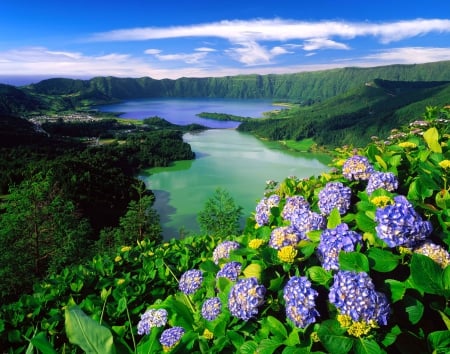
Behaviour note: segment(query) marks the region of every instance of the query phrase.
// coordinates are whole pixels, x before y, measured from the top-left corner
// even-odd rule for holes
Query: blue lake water
[[[109,112],[120,112],[119,117],[124,118],[143,119],[155,116],[161,117],[174,124],[183,125],[194,123],[200,124],[212,128],[236,128],[239,124],[238,122],[226,121],[219,121],[197,117],[197,114],[204,112],[213,113],[225,113],[244,117],[261,118],[265,112],[281,108],[273,105],[271,100],[253,99],[231,99],[209,98],[156,98],[154,99],[141,99],[129,100],[115,104],[107,105],[102,105],[97,107],[100,111]]]
[[[196,160],[175,162],[171,167],[155,168],[143,171],[139,177],[144,180],[148,188],[155,192],[156,200],[154,206],[160,216],[164,239],[178,238],[181,231],[191,233],[198,233],[197,213],[202,210],[207,199],[213,195],[215,190],[220,187],[228,191],[238,205],[243,206],[244,218],[250,217],[258,202],[264,195],[264,190],[267,180],[281,181],[290,175],[301,178],[317,175],[330,169],[327,165],[329,158],[323,155],[294,152],[283,149],[279,144],[262,141],[252,135],[239,132],[234,129],[210,129],[199,133],[188,133],[184,135],[184,140],[189,143],[196,154]],[[210,112],[225,113],[242,116],[261,117],[264,112],[275,109],[269,100],[191,99],[152,99],[150,100],[134,100],[108,106],[102,106],[101,110],[111,112],[123,112],[122,117],[140,119],[157,115],[173,123],[183,125],[191,123],[197,123],[216,128],[235,128],[239,123],[217,121],[198,118],[196,114],[202,112]]]

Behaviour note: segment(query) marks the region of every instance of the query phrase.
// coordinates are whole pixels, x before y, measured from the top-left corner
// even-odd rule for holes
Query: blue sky
[[[208,0],[129,0],[125,1],[81,0],[73,1],[51,0],[4,0],[0,5],[0,76],[26,76],[90,78],[96,76],[139,77],[147,76],[159,79],[166,78],[220,76],[247,74],[289,73],[352,66],[366,67],[393,64],[408,64],[450,60],[450,0],[379,0],[375,1],[357,0],[275,0],[226,1]]]

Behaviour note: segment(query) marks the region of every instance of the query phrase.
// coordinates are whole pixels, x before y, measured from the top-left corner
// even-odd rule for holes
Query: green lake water
[[[185,134],[184,138],[191,146],[196,155],[196,159],[191,161],[180,161],[169,167],[149,169],[140,176],[146,183],[147,187],[155,192],[156,198],[155,207],[160,215],[163,228],[164,239],[176,238],[180,237],[180,230],[191,233],[199,232],[199,227],[196,218],[198,212],[202,210],[207,199],[213,195],[216,188],[220,187],[226,189],[238,205],[243,206],[244,219],[250,216],[259,200],[263,197],[265,186],[267,180],[281,181],[290,175],[302,178],[320,174],[331,169],[326,165],[329,160],[326,156],[307,153],[296,153],[282,149],[275,143],[268,143],[260,140],[251,135],[239,132],[233,129],[215,129],[193,134]]]

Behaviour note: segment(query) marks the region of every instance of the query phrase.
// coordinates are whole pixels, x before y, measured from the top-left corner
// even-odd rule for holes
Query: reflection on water
[[[156,197],[155,207],[161,216],[164,238],[168,239],[179,236],[179,230],[183,229],[194,232],[199,230],[196,218],[199,211],[203,209],[206,200],[213,195],[214,191],[219,187],[226,189],[231,195],[238,205],[243,207],[245,218],[249,217],[254,210],[258,201],[262,198],[267,180],[281,181],[290,176],[301,178],[317,175],[329,169],[325,164],[328,159],[321,155],[289,152],[285,150],[274,149],[251,135],[228,129],[217,129],[203,132],[199,134],[184,134],[185,141],[189,143],[198,158],[192,161],[180,161],[169,167],[150,169],[147,176],[141,176],[149,188],[155,191]]]

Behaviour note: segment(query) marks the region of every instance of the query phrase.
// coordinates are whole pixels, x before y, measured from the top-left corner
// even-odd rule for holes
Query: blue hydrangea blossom
[[[394,203],[383,208],[378,208],[375,215],[376,228],[377,236],[381,239],[390,247],[402,246],[407,247],[413,247],[428,237],[432,231],[432,227],[430,221],[424,221],[415,210],[410,202],[403,195],[399,195],[394,198]]]
[[[228,299],[228,308],[233,316],[243,320],[248,320],[258,314],[258,308],[264,301],[264,297],[266,290],[263,285],[258,284],[257,278],[253,277],[238,280],[238,282],[231,288]]]
[[[307,210],[311,209],[309,204],[303,196],[292,196],[286,198],[286,202],[283,208],[281,215],[284,219],[292,222],[297,216],[299,214],[303,212],[303,210]]]
[[[238,242],[232,241],[225,241],[221,243],[214,249],[213,254],[213,260],[215,264],[219,264],[220,259],[225,259],[229,258],[231,251],[240,248],[240,244]]]
[[[139,335],[150,334],[151,328],[156,327],[160,327],[164,326],[167,322],[168,312],[164,309],[148,309],[145,313],[141,315],[141,318],[137,326],[137,332]]]
[[[292,227],[288,226],[282,226],[272,230],[271,235],[269,242],[269,246],[275,249],[279,250],[286,246],[291,246],[296,247],[302,238],[302,234]]]
[[[222,307],[220,299],[218,297],[214,297],[208,299],[203,303],[201,313],[203,318],[207,320],[211,321],[217,318],[221,312],[221,307]]]
[[[256,209],[255,220],[258,226],[262,226],[268,224],[269,222],[269,218],[271,214],[271,208],[279,206],[280,198],[278,195],[274,194],[268,197],[265,197],[257,204]]]
[[[376,190],[380,188],[391,192],[395,191],[398,187],[398,181],[396,177],[393,173],[389,172],[381,172],[375,171],[370,175],[366,189],[366,192],[370,195]]]
[[[342,169],[343,176],[350,181],[355,180],[368,180],[371,174],[373,173],[374,169],[367,158],[363,156],[358,155],[354,155],[345,161]]]
[[[184,328],[176,326],[165,330],[162,333],[160,338],[160,342],[163,347],[164,352],[167,352],[171,350],[181,339],[185,332]]]
[[[321,213],[325,215],[329,215],[333,209],[337,208],[340,214],[342,215],[346,213],[350,207],[351,203],[351,189],[345,186],[340,182],[328,182],[325,186],[319,193],[318,197],[319,197],[318,205]]]
[[[351,252],[354,251],[357,244],[362,242],[362,236],[356,232],[349,229],[348,224],[343,223],[332,229],[326,229],[321,235],[320,242],[317,251],[318,257],[322,264],[322,267],[326,270],[339,270],[339,251]]]
[[[184,293],[188,295],[193,294],[199,289],[203,281],[203,275],[201,271],[200,270],[192,269],[193,270],[189,270],[182,274],[179,281],[179,289]]]
[[[349,316],[354,321],[361,321],[368,323],[374,321],[379,325],[387,325],[387,323],[390,311],[390,307],[386,296],[382,293],[376,291],[372,280],[366,272],[339,271],[334,276],[334,281],[329,292],[329,300],[337,309],[340,314]]]
[[[236,281],[241,272],[242,266],[243,265],[239,262],[234,261],[224,264],[223,266],[218,272],[216,276],[216,278],[222,277],[226,277],[232,281]]]
[[[318,292],[311,287],[311,282],[305,277],[294,277],[290,278],[283,290],[283,297],[285,301],[286,315],[294,324],[296,327],[305,328],[306,326],[315,322],[316,318],[319,314],[315,307],[315,299],[318,295]]]
[[[322,215],[308,209],[301,209],[297,214],[292,216],[291,221],[291,226],[298,231],[302,235],[302,239],[306,239],[306,233],[310,231],[319,230],[324,229],[326,225],[326,218]]]

